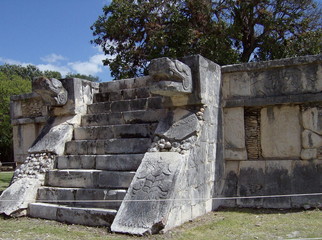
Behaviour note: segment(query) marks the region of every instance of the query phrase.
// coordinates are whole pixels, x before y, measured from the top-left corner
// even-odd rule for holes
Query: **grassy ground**
[[[322,211],[317,209],[308,211],[282,210],[244,209],[221,209],[221,210],[207,214],[203,216],[163,234],[141,237],[122,235],[109,233],[106,228],[98,228],[64,224],[53,221],[34,219],[25,217],[21,218],[7,218],[0,215],[0,240],[5,239],[23,239],[30,240],[41,239],[54,240],[59,239],[74,240],[78,239],[91,240],[105,239],[120,240],[136,239],[147,240],[162,240],[166,239],[175,240],[202,240],[261,239],[290,239],[317,238],[322,239]],[[0,172],[0,192],[9,184],[13,172]]]
[[[5,218],[0,215],[0,239],[44,239],[51,240],[58,239],[75,240],[73,239],[96,240],[101,239],[124,240],[128,239],[157,240],[171,239],[172,240],[214,240],[218,239],[222,240],[229,239],[287,239],[322,238],[322,211],[318,210],[302,211],[292,211],[248,209],[223,209],[216,212],[212,212],[172,230],[164,234],[142,237],[129,236],[109,233],[106,228],[98,228],[64,224],[52,221],[27,218]]]
[[[14,172],[0,172],[0,192],[7,188],[11,180],[13,173]]]

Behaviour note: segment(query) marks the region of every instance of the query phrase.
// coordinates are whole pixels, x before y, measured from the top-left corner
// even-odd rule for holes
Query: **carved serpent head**
[[[152,60],[149,67],[149,74],[152,78],[150,89],[151,92],[157,94],[167,96],[172,96],[192,93],[192,76],[190,67],[183,63],[177,60],[173,60],[166,58],[161,58]]]
[[[62,106],[66,104],[68,95],[67,90],[65,89],[60,81],[54,78],[49,79],[44,77],[37,77],[33,79],[32,84],[33,91],[40,95],[46,105],[53,106]]]

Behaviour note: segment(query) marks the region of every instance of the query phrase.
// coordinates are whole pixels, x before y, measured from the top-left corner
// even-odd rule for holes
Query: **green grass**
[[[64,224],[53,221],[34,219],[25,217],[21,218],[6,218],[0,215],[0,240],[5,239],[38,239],[57,240],[55,239],[77,240],[81,239],[88,240],[108,239],[115,240],[142,239],[165,240],[163,239],[180,240],[209,240],[252,239],[279,239],[322,238],[322,211],[317,209],[309,211],[287,210],[239,209],[221,209],[221,210],[207,214],[203,216],[163,234],[141,237],[140,238],[132,236],[108,233],[107,228],[99,228]],[[0,191],[2,191],[9,185],[13,172],[0,172]]]
[[[139,237],[109,233],[106,228],[98,228],[64,224],[52,221],[28,218],[5,218],[0,216],[0,239],[46,239],[51,240],[58,239],[75,240],[82,239],[87,240],[108,239],[117,240],[140,239],[144,240],[148,239],[161,240],[167,239],[176,240],[214,240],[218,239],[222,240],[229,239],[284,239],[317,238],[322,237],[322,211],[318,210],[304,211],[291,211],[271,210],[249,209],[223,209],[219,211],[212,212],[172,230],[164,234],[160,234],[151,236]]]
[[[0,192],[4,190],[9,186],[12,176],[13,176],[13,172],[0,172]]]

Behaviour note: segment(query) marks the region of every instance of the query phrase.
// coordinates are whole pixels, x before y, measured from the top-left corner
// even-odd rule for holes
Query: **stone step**
[[[167,109],[157,109],[153,110],[142,110],[125,112],[113,113],[106,113],[86,115],[82,116],[82,121],[81,125],[84,126],[94,126],[117,125],[123,124],[144,123],[150,123],[157,122],[161,119],[165,117],[167,113]]]
[[[143,98],[148,98],[152,96],[148,87],[142,87],[140,88],[126,89],[107,91],[109,92],[100,92],[95,94],[94,97],[93,101],[94,103],[112,101],[127,100],[131,100]]]
[[[123,138],[121,139],[117,139],[95,140],[74,140],[66,143],[65,151],[66,155],[94,155],[117,154],[141,153],[145,153],[151,145],[151,138]]]
[[[143,76],[145,77],[133,78],[127,79],[117,80],[106,82],[100,83],[99,90],[99,92],[103,93],[106,92],[114,92],[125,89],[130,89],[143,88],[147,86],[150,78],[149,76]]]
[[[133,111],[138,110],[157,109],[161,109],[162,107],[162,98],[160,97],[153,97],[149,98],[143,98],[130,100],[110,101],[101,102],[95,103],[88,105],[88,109],[87,110],[88,114],[105,113],[114,112],[118,112]]]
[[[136,171],[140,164],[145,154],[119,154],[117,155],[69,155],[61,156],[57,157],[57,169],[93,169],[113,171]]]
[[[47,187],[43,187],[38,190],[37,201],[45,203],[51,203],[76,207],[104,208],[109,209],[115,209],[117,210],[120,206],[123,199],[126,193],[126,189],[117,189],[113,190],[109,189],[95,189],[73,188],[63,188]]]
[[[115,217],[117,211],[113,209],[89,208],[84,208],[64,206],[55,204],[43,203],[30,203],[28,209],[28,215],[31,217],[40,218],[75,224],[91,226],[110,226]]]
[[[74,129],[74,140],[92,140],[101,139],[124,138],[146,138],[151,136],[155,130],[157,125],[156,122],[152,124],[128,124],[118,125],[100,126],[80,127]]]
[[[68,170],[52,170],[47,172],[46,177],[45,185],[53,187],[74,188],[100,188],[123,189],[127,189],[129,186],[135,174],[135,171],[114,171],[92,170],[86,170],[72,169]]]

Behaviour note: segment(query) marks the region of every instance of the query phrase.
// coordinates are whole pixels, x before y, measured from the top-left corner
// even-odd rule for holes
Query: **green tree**
[[[235,50],[230,47],[232,43],[230,39],[225,37],[225,24],[213,22],[212,18],[211,7],[208,0],[193,0],[189,1],[173,0],[156,0],[152,1],[148,0],[114,0],[110,5],[103,8],[104,15],[99,17],[92,27],[93,33],[96,37],[92,42],[101,46],[108,57],[104,63],[110,67],[112,75],[116,78],[124,78],[145,74],[149,61],[155,58],[165,56],[179,58],[188,55],[198,53],[223,64],[237,61],[237,55]]]
[[[62,77],[61,73],[56,71],[45,70],[42,75],[46,76],[48,78],[52,78],[61,79]]]
[[[100,81],[99,77],[90,75],[78,74],[79,73],[74,74],[76,73],[69,73],[64,77],[69,78],[78,78],[88,80],[94,82],[100,82]]]
[[[20,94],[31,92],[31,82],[29,79],[25,79],[18,75],[10,75],[9,79],[6,74],[0,71],[0,151],[1,155],[0,157],[1,161],[13,161],[13,157],[12,128],[10,121],[10,96]]]
[[[34,77],[45,76],[49,78],[60,78],[62,77],[60,73],[56,71],[52,71],[48,70],[44,71],[38,70],[40,69],[33,65],[22,66],[20,65],[16,65],[4,64],[5,65],[0,65],[0,71],[7,79],[11,79],[17,77],[15,76],[19,76],[23,79],[27,79],[31,81]]]
[[[316,6],[313,0],[113,0],[111,4],[103,8],[104,14],[98,18],[91,28],[94,36],[93,43],[101,46],[107,56],[104,63],[110,67],[112,75],[116,78],[125,78],[144,74],[151,59],[164,56],[178,58],[193,54],[200,54],[220,64],[225,64],[250,61],[251,60],[263,60],[294,56],[301,54],[315,54],[321,52],[321,8]]]
[[[233,39],[234,45],[240,52],[240,62],[248,62],[253,56],[257,60],[266,60],[310,54],[320,53],[322,41],[321,28],[322,24],[321,15],[321,9],[311,0],[222,0],[216,3],[214,11],[218,20],[229,23],[228,27],[229,37]]]
[[[40,71],[36,66],[30,65],[26,66],[3,64],[5,65],[0,65],[0,154],[0,161],[13,161],[13,152],[12,133],[12,129],[10,115],[10,96],[22,94],[26,93],[31,92],[31,80],[35,77],[41,76],[45,76],[49,78],[61,78],[61,73],[54,71]]]

